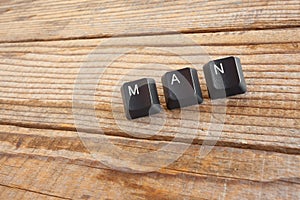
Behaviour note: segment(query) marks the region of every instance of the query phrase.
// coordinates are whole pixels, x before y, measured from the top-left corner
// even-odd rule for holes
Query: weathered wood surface
[[[134,2],[99,2],[73,0],[68,2],[56,1],[1,1],[0,6],[1,17],[0,70],[0,199],[300,199],[300,119],[299,115],[300,73],[300,24],[299,1],[170,1],[142,3]],[[205,158],[198,157],[201,146],[206,139],[213,108],[208,98],[205,82],[201,70],[199,76],[205,100],[204,104],[199,107],[201,113],[200,128],[195,134],[193,126],[185,128],[186,132],[178,138],[177,145],[183,144],[189,139],[193,139],[193,145],[174,163],[155,172],[143,174],[134,174],[117,171],[109,168],[93,158],[78,136],[74,122],[72,103],[74,84],[81,66],[94,70],[106,62],[100,54],[115,55],[128,46],[139,49],[119,58],[105,72],[97,88],[96,97],[96,115],[101,118],[101,127],[106,133],[105,137],[121,148],[130,152],[149,152],[159,149],[170,141],[175,133],[172,127],[178,127],[179,112],[167,112],[170,119],[162,131],[150,138],[137,138],[129,135],[120,129],[116,123],[112,112],[122,112],[122,105],[116,90],[120,78],[129,73],[124,79],[136,79],[143,75],[155,78],[159,82],[161,70],[139,70],[139,75],[129,74],[130,70],[142,64],[153,63],[168,65],[175,69],[185,67],[187,63],[168,52],[160,52],[154,47],[165,47],[181,50],[183,54],[193,60],[199,56],[195,51],[194,46],[186,47],[181,42],[171,43],[178,34],[165,34],[169,29],[185,33],[184,37],[194,39],[213,59],[233,55],[241,58],[248,88],[247,94],[231,98],[227,101],[226,118],[222,133],[216,145]],[[124,41],[114,46],[101,46],[108,40],[102,36],[123,35],[117,40]],[[85,132],[90,138],[100,130],[90,129]],[[188,113],[185,120],[193,124],[193,113]],[[87,113],[82,113],[82,123],[90,117]],[[161,86],[158,84],[160,99],[164,105]],[[151,135],[155,130],[155,126],[146,129]],[[100,55],[88,59],[87,55],[92,54]],[[203,63],[195,60],[199,68]],[[170,151],[167,155],[177,153]],[[131,160],[129,152],[127,159]]]
[[[194,145],[177,161],[166,168],[154,173],[142,174],[128,174],[110,170],[100,163],[93,160],[79,141],[76,133],[72,131],[59,131],[49,130],[41,131],[40,129],[24,128],[6,125],[1,127],[4,132],[1,138],[1,148],[7,151],[1,157],[1,176],[2,184],[8,187],[20,188],[37,192],[41,192],[50,196],[78,199],[88,195],[94,199],[103,198],[115,199],[119,197],[132,198],[149,198],[164,199],[185,198],[197,199],[201,197],[210,199],[225,197],[231,199],[250,198],[297,199],[299,195],[299,166],[300,160],[298,155],[293,155],[255,150],[242,149],[223,147],[216,147],[208,156],[201,160],[196,158],[200,145]],[[139,148],[155,150],[165,142],[145,140],[141,147],[131,146],[135,141],[112,136],[110,140],[126,149],[134,151]]]
[[[163,32],[175,31],[182,32],[203,32],[236,30],[263,29],[269,28],[296,27],[300,25],[299,19],[300,5],[299,0],[257,0],[253,1],[247,0],[220,0],[216,1],[200,0],[184,0],[172,1],[166,0],[144,1],[135,0],[113,1],[98,1],[88,0],[84,1],[76,0],[63,1],[57,0],[18,0],[12,1],[6,0],[2,0],[0,9],[1,19],[0,41],[15,41],[61,39],[100,37],[113,35],[152,34],[160,34]]]

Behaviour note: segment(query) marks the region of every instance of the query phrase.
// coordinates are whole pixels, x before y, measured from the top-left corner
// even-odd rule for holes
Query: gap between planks
[[[237,143],[223,139],[224,140],[217,141],[215,145],[216,147],[220,147],[237,149],[254,150],[268,152],[278,153],[290,155],[299,155],[299,149],[291,148],[285,146],[273,145],[266,145],[266,140],[262,140],[263,144],[251,144]],[[27,128],[36,130],[57,131],[67,131],[73,134],[78,134],[76,128],[72,127],[65,127],[57,125],[39,124],[30,124],[21,122],[15,123],[10,122],[2,120],[0,123],[0,125],[9,126],[13,126],[21,128]],[[109,137],[114,138],[129,140],[133,139],[137,141],[152,142],[169,142],[173,138],[168,138],[160,136],[156,137],[146,138],[138,138],[128,135],[124,135],[121,131],[116,130],[106,134],[105,133],[105,137]],[[85,129],[80,131],[85,133],[95,135],[99,134],[99,130],[91,129]],[[191,145],[202,145],[205,139],[199,138],[194,138]],[[180,144],[184,144],[187,142],[183,139],[176,139],[178,140],[173,142]],[[21,137],[27,134],[17,134]],[[5,134],[5,132],[0,131],[0,134]],[[234,140],[231,136],[229,139]],[[257,139],[253,141],[258,141]]]
[[[191,35],[195,34],[212,33],[225,33],[225,34],[229,32],[233,33],[236,32],[257,31],[272,30],[280,30],[285,29],[289,30],[298,29],[300,28],[300,26],[296,25],[282,25],[274,27],[256,28],[225,28],[223,29],[221,28],[213,30],[207,30],[207,31],[199,29],[200,30],[185,30],[178,32],[163,32],[158,34],[156,33],[131,34],[109,35],[101,35],[103,34],[91,36],[72,37],[66,38],[58,38],[38,39],[16,40],[17,41],[11,40],[13,41],[1,41],[0,39],[0,44],[5,44],[24,43],[28,43],[49,42],[53,42],[58,41],[56,42],[65,41],[87,40],[95,40],[113,38],[123,38],[151,36],[162,36],[173,35],[182,34]],[[217,46],[224,45],[233,45],[231,44],[223,43],[218,43]],[[278,44],[276,41],[272,43],[265,43],[265,44]],[[247,45],[252,45],[250,44],[252,43],[247,43]],[[240,45],[237,43],[233,44],[236,45]],[[207,44],[200,44],[205,46]],[[208,44],[208,45],[213,46],[212,44]],[[264,44],[263,42],[259,44]],[[241,44],[245,44],[246,43],[241,43]]]
[[[24,188],[12,185],[6,184],[1,184],[0,182],[0,187],[3,187],[16,190],[23,191],[25,194],[26,192],[33,193],[38,195],[42,195],[38,198],[44,197],[58,199],[71,200],[71,198],[67,198],[60,196],[58,196],[56,195],[43,192],[41,192],[37,191]],[[1,193],[0,196],[1,198]],[[24,196],[23,197],[24,199]]]

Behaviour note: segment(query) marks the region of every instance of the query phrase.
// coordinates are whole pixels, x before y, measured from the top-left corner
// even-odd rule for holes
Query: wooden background
[[[0,199],[184,199],[300,199],[300,120],[299,109],[300,77],[300,0],[218,0],[214,1],[200,0],[109,1],[75,0],[62,1],[58,0],[1,0],[0,5],[0,152]],[[248,89],[247,94],[228,99],[226,117],[223,132],[213,150],[203,159],[197,156],[205,137],[211,115],[211,105],[209,101],[203,76],[199,74],[205,99],[205,103],[199,107],[201,112],[201,129],[194,137],[193,144],[179,159],[170,165],[154,172],[138,174],[121,172],[107,167],[92,157],[78,136],[74,122],[72,103],[74,83],[80,68],[86,61],[86,57],[99,45],[112,36],[117,36],[125,41],[134,38],[138,41],[150,41],[146,46],[170,46],[165,38],[177,36],[168,30],[174,30],[195,41],[214,59],[232,55],[241,58]],[[106,137],[125,150],[136,152],[150,152],[159,148],[170,141],[175,134],[168,130],[177,125],[171,120],[166,129],[152,137],[142,139],[128,135],[117,126],[113,117],[111,100],[115,82],[131,68],[138,64],[155,62],[166,65],[170,64],[175,68],[182,68],[186,64],[166,53],[159,54],[150,50],[141,50],[120,58],[107,70],[97,91],[96,115],[102,118],[102,128],[107,133]],[[125,46],[100,48],[100,51],[109,51],[112,55]],[[88,64],[91,69],[96,69],[102,61],[92,61]],[[185,137],[192,137],[187,128],[186,135],[179,138],[178,144],[185,142]],[[97,129],[87,130],[87,134],[97,133]],[[195,56],[192,51],[186,51],[187,56]],[[171,117],[178,120],[176,111]],[[116,109],[121,109],[122,104],[117,104]],[[163,103],[161,88],[158,89]],[[183,47],[178,41],[177,49]],[[152,76],[159,77],[154,71]],[[148,132],[154,131],[149,127]]]

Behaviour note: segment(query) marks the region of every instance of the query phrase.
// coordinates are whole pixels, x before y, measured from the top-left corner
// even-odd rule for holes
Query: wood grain
[[[228,100],[226,111],[226,122],[217,145],[269,150],[288,153],[299,153],[299,110],[298,106],[300,89],[298,56],[299,50],[296,39],[290,44],[290,38],[299,38],[299,29],[290,29],[284,38],[280,33],[284,30],[236,32],[225,33],[223,41],[229,44],[225,47],[217,41],[223,36],[218,33],[185,35],[200,44],[204,43],[203,48],[213,58],[225,57],[228,52],[241,58],[248,87],[248,93]],[[125,46],[111,47],[101,46],[97,48],[95,44],[101,45],[106,39],[93,39],[59,42],[54,41],[33,43],[11,44],[0,44],[0,49],[10,55],[3,59],[1,65],[1,90],[2,94],[1,103],[4,110],[1,116],[2,124],[9,124],[13,120],[13,124],[31,127],[44,127],[68,130],[75,130],[72,108],[72,102],[74,82],[81,66],[90,69],[91,73],[107,61],[100,59],[101,54],[116,54]],[[120,86],[119,80],[125,76],[125,80],[135,80],[142,76],[155,78],[157,81],[159,93],[162,104],[164,104],[163,94],[160,82],[162,70],[138,70],[138,75],[130,74],[128,70],[133,69],[143,63],[157,63],[175,68],[181,68],[187,65],[183,60],[166,52],[161,52],[155,48],[158,44],[159,48],[170,46],[173,35],[166,36],[149,36],[133,38],[136,43],[130,45],[137,48],[144,45],[153,49],[129,53],[114,62],[105,72],[96,92],[97,104],[96,114],[103,119],[101,128],[108,134],[129,137],[117,125],[112,113],[123,113],[123,108],[119,92],[115,92]],[[194,138],[194,143],[202,143],[205,139],[211,122],[212,105],[208,98],[204,78],[200,68],[199,75],[205,99],[205,103],[199,107],[201,113],[200,130],[197,134],[188,134],[182,135],[180,141],[184,141],[187,138]],[[170,116],[165,130],[150,139],[169,141],[175,134],[172,128],[180,118],[180,112],[167,112]],[[196,54],[193,46],[187,48],[179,45],[170,48],[181,50],[183,55],[196,59],[200,56]],[[260,44],[260,34],[279,42],[275,44],[270,43]],[[81,119],[83,123],[90,115],[84,112]],[[96,55],[91,59],[86,59],[88,54],[99,55],[99,60]],[[119,122],[127,124],[125,128],[130,129],[130,125],[120,118]],[[193,113],[186,116],[186,120],[193,120]],[[157,43],[157,37],[166,42],[162,44]],[[195,61],[198,67],[203,63]],[[155,128],[147,127],[151,130],[155,133]],[[92,78],[88,78],[88,82],[92,83]],[[185,131],[191,132],[193,127]],[[97,130],[89,130],[89,132],[97,132]],[[55,54],[47,53],[52,50]],[[90,99],[85,102],[91,103]],[[239,44],[234,43],[239,40]]]
[[[220,0],[216,1],[198,0],[191,1],[187,0],[170,1],[165,0],[145,1],[132,0],[114,1],[106,1],[97,2],[90,0],[84,1],[76,0],[64,1],[56,0],[52,1],[48,0],[17,0],[15,1],[1,1],[0,6],[1,17],[0,22],[1,27],[0,36],[2,42],[9,41],[46,40],[50,39],[54,40],[80,38],[86,38],[105,37],[113,35],[132,35],[159,34],[171,32],[204,32],[238,30],[261,29],[268,29],[288,27],[296,27],[300,25],[300,4],[298,0],[286,0],[282,1],[276,0],[257,0],[253,1],[245,0]]]
[[[261,198],[265,197],[279,199],[285,198],[298,199],[299,181],[299,156],[254,150],[247,150],[223,147],[217,147],[204,159],[197,157],[200,145],[192,145],[179,160],[158,172],[143,174],[127,174],[111,170],[99,162],[94,160],[85,150],[75,132],[71,131],[57,131],[43,130],[43,137],[39,129],[25,128],[10,126],[0,126],[3,131],[1,139],[1,147],[6,153],[1,156],[1,184],[9,186],[20,187],[25,190],[40,191],[53,196],[75,199],[83,198],[85,196],[91,199],[102,199],[109,198],[114,199],[124,195],[126,199],[133,198],[149,198],[162,199],[185,198],[198,199],[201,195],[206,199],[225,197],[231,199],[239,199],[241,195],[246,198]],[[138,147],[134,145],[134,140],[109,136],[113,143],[129,151],[154,151],[166,142],[159,142],[144,140],[142,146]],[[61,185],[66,185],[62,189]],[[276,186],[276,190],[271,189]],[[31,168],[32,164],[36,167]],[[12,134],[16,135],[8,137]]]
[[[228,0],[209,1],[205,0],[191,1],[187,0],[169,1],[164,0],[146,1],[127,0],[123,1],[96,1],[22,0],[6,1],[0,1],[0,186],[0,199],[194,199],[300,199],[300,119],[299,115],[300,87],[300,4],[298,0],[270,1]],[[164,108],[165,103],[160,78],[165,71],[190,66],[189,60],[198,68],[204,101],[202,105],[185,109],[183,120],[179,110],[171,111],[164,110],[166,116],[156,115],[150,127],[148,118],[129,123],[124,118],[119,89],[122,82],[151,76],[157,82],[159,97]],[[207,60],[237,55],[241,59],[248,90],[246,94],[229,98],[226,102],[226,111],[222,116],[223,102],[215,105],[209,100],[202,69]],[[79,104],[73,100],[79,71],[85,69],[83,99]],[[115,156],[119,158],[118,170],[96,159],[94,150],[100,150],[101,156]],[[162,155],[135,163],[137,155],[149,154],[160,150],[172,141],[173,147],[164,150]],[[97,71],[105,67],[111,58],[121,53],[127,48],[131,51],[119,57],[103,71],[103,75],[98,83]],[[163,167],[163,159],[168,160],[179,154],[180,158]],[[135,169],[146,170],[153,167],[158,169],[147,173],[132,173]],[[98,127],[91,123],[92,115],[96,114]],[[86,146],[91,141],[103,141],[95,146]],[[111,147],[117,147],[126,153],[120,154]],[[95,93],[89,92],[96,81]],[[213,133],[222,126],[222,134]],[[181,147],[190,145],[181,155]],[[77,133],[78,124],[85,127]],[[94,96],[96,101],[94,114],[93,100]],[[81,115],[77,119],[74,111]],[[165,125],[158,131],[165,119]],[[217,120],[212,126],[212,118]],[[195,115],[199,113],[200,119]]]
[[[1,184],[5,188],[4,197],[14,194],[27,196],[43,194],[50,198],[83,199],[115,199],[123,195],[127,199],[151,198],[158,199],[172,199],[181,198],[198,199],[202,197],[206,199],[216,199],[220,198],[235,199],[243,198],[294,199],[299,198],[299,99],[299,78],[298,47],[299,29],[281,30],[240,31],[242,32],[191,34],[186,35],[201,45],[213,58],[224,57],[228,53],[241,57],[249,91],[246,95],[235,97],[228,100],[225,125],[216,147],[204,159],[197,157],[201,144],[205,146],[206,132],[209,128],[212,106],[208,98],[203,75],[199,73],[206,102],[199,107],[201,112],[200,131],[196,136],[187,133],[194,132],[187,127],[185,135],[180,136],[178,142],[186,142],[188,138],[193,138],[193,144],[179,160],[157,172],[143,175],[128,174],[111,170],[89,155],[89,151],[81,142],[76,132],[72,109],[73,85],[82,63],[87,63],[90,70],[100,66],[105,60],[87,60],[85,56],[92,52],[96,54],[106,53],[110,54],[117,53],[123,46],[95,48],[105,42],[105,39],[96,39],[68,41],[31,42],[18,44],[10,43],[0,44],[0,50],[3,58],[1,62],[1,132],[0,143],[3,154],[1,161]],[[129,152],[148,152],[159,149],[175,136],[172,130],[179,118],[179,113],[172,113],[171,117],[163,131],[152,137],[146,139],[138,139],[123,132],[115,123],[112,108],[122,112],[122,106],[114,92],[116,82],[132,69],[142,63],[150,63],[157,62],[161,64],[172,63],[173,68],[182,68],[186,63],[167,52],[160,52],[153,48],[169,46],[170,37],[177,37],[172,35],[139,37],[132,39],[137,42],[131,47],[147,46],[152,48],[130,53],[119,59],[106,70],[102,81],[97,89],[97,114],[102,120],[102,128],[112,143]],[[139,70],[139,76],[129,74],[126,79],[137,79],[141,75],[160,78],[159,72],[152,70]],[[186,48],[179,43],[172,48],[182,49],[184,56],[197,57],[192,47]],[[164,38],[165,44],[157,43],[157,37]],[[99,130],[89,128],[90,137]],[[87,113],[82,113],[82,121],[89,117]],[[158,86],[160,97],[163,102],[161,86]],[[191,113],[185,120],[194,120]],[[158,160],[152,165],[160,165]],[[51,188],[45,183],[50,181]],[[64,189],[59,185],[66,185]]]
[[[22,199],[26,200],[35,199],[44,199],[57,200],[66,199],[68,198],[63,198],[57,197],[47,194],[43,194],[39,192],[31,191],[25,189],[13,187],[5,186],[0,186],[0,194],[1,192],[0,198],[7,199],[5,198],[16,199]]]

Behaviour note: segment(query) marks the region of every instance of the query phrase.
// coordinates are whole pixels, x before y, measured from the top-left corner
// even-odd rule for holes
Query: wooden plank
[[[216,147],[204,158],[198,156],[202,145],[193,145],[185,152],[181,158],[162,170],[165,173],[170,174],[184,172],[194,174],[211,174],[217,176],[240,179],[246,179],[254,181],[264,181],[262,182],[272,181],[284,177],[292,180],[299,175],[299,169],[298,167],[300,156],[254,150],[241,149],[224,147]],[[102,164],[94,159],[81,141],[76,132],[70,131],[43,130],[41,135],[41,129],[28,128],[24,128],[13,126],[1,125],[1,149],[7,153],[43,156],[67,158],[83,164],[85,163],[94,167],[107,168]],[[112,144],[121,147],[124,151],[128,151],[127,159],[130,159],[130,152],[149,152],[157,150],[169,142],[163,141],[154,141],[147,139],[129,139],[121,137],[111,136],[98,136],[104,137],[110,140]],[[170,155],[177,153],[173,150],[164,151]],[[204,164],[213,161],[214,167]],[[93,134],[87,134],[91,139],[96,136]],[[159,165],[160,161],[152,163]],[[175,145],[180,146],[181,144],[175,142]],[[241,158],[237,155],[243,155]],[[234,169],[238,166],[238,170]]]
[[[38,0],[0,1],[0,191],[0,199],[198,199],[300,199],[300,118],[299,114],[300,74],[299,50],[300,38],[300,0],[269,1],[229,0],[209,1],[205,0],[151,1],[126,0],[122,1]],[[147,118],[135,124],[124,119],[119,89],[121,81],[138,79],[142,76],[155,78],[158,85],[159,96],[163,105],[165,104],[160,81],[161,74],[168,68],[176,69],[189,66],[185,59],[191,60],[198,67],[205,103],[199,107],[200,119],[196,117],[195,107],[186,108],[183,120],[178,110],[156,116],[150,127]],[[248,88],[247,94],[230,98],[226,103],[226,116],[220,114],[222,105],[214,106],[209,100],[201,67],[207,59],[207,53],[212,59],[233,55],[241,58]],[[120,57],[106,70],[97,87],[95,95],[96,103],[95,107],[101,130],[91,123],[91,106],[93,96],[88,89],[98,78],[93,76],[97,70],[105,65],[110,58],[122,52],[126,47],[135,50]],[[87,68],[83,101],[79,104],[73,104],[74,84],[81,66]],[[92,155],[94,148],[101,152],[101,156],[116,156],[119,164],[113,168],[106,166],[114,158],[101,162]],[[74,105],[86,106],[87,109],[79,110],[80,119],[74,118]],[[207,135],[209,130],[214,130],[222,127],[222,134]],[[134,173],[137,168],[142,171],[155,168],[155,173]],[[77,132],[74,122],[85,126],[84,132]],[[151,157],[146,155],[162,150],[162,155]],[[158,132],[160,126],[166,118],[165,126]],[[162,149],[171,142],[172,148]],[[211,119],[218,119],[212,127]],[[190,146],[183,152],[179,151],[186,146]],[[175,55],[174,51],[180,52],[181,56]],[[153,65],[148,68],[144,65],[149,63]],[[114,151],[116,146],[123,151]],[[198,51],[199,44],[204,51]],[[139,127],[140,133],[133,127]],[[172,162],[165,166],[166,161]],[[181,134],[176,134],[182,128]]]
[[[299,97],[300,85],[299,78],[300,62],[298,40],[300,33],[298,29],[247,31],[221,33],[188,34],[184,37],[189,37],[199,44],[213,58],[228,56],[228,52],[241,58],[248,88],[248,94],[232,98],[227,101],[226,119],[222,134],[218,140],[217,145],[238,147],[298,154],[299,150]],[[0,50],[2,57],[0,75],[0,88],[1,96],[0,100],[2,111],[0,115],[1,123],[29,127],[47,128],[65,130],[75,130],[72,106],[72,99],[74,83],[81,66],[85,63],[92,73],[106,61],[96,57],[87,61],[86,56],[92,52],[98,45],[105,43],[105,39],[91,39],[89,40],[31,42],[19,44],[10,43],[0,44]],[[108,134],[129,137],[116,123],[112,112],[123,112],[122,102],[117,88],[118,81],[132,69],[143,63],[157,63],[166,65],[175,69],[185,67],[187,64],[177,57],[167,52],[157,51],[155,47],[168,47],[181,50],[184,55],[194,60],[200,68],[202,63],[196,59],[195,46],[187,47],[179,43],[172,44],[177,35],[165,35],[163,36],[155,36],[131,37],[132,47],[153,47],[130,53],[120,58],[107,69],[96,92],[96,114],[101,117],[102,129]],[[200,70],[199,76],[205,99],[205,103],[199,107],[201,114],[199,130],[196,134],[194,125],[184,131],[188,134],[180,135],[179,139],[182,143],[187,139],[194,139],[194,143],[203,143],[206,139],[210,125],[213,106],[209,100],[203,75]],[[169,141],[175,134],[173,127],[179,127],[180,112],[167,112],[169,119],[164,130],[156,135],[151,139]],[[162,70],[143,70],[138,71],[139,75],[127,75],[125,79],[132,80],[137,79],[143,76],[157,79],[159,93],[162,104],[164,103],[160,81]],[[115,46],[102,46],[95,51],[96,55],[106,54],[111,55],[121,51],[129,38],[112,39]],[[195,120],[192,112],[185,117],[186,123],[194,124]],[[83,111],[80,123],[84,123],[91,115]],[[155,126],[147,128],[154,133],[159,124],[152,124]],[[92,83],[93,78],[88,78],[87,83]],[[91,128],[90,132],[97,132],[97,129]],[[125,123],[124,119],[120,119],[119,123]],[[118,46],[117,40],[122,41]],[[127,124],[126,129],[131,129]],[[89,98],[86,102],[90,103]]]
[[[151,1],[123,0],[125,1],[105,1],[97,2],[90,0],[84,1],[76,0],[72,0],[64,2],[57,0],[52,1],[48,0],[41,0],[31,1],[18,0],[14,1],[1,1],[0,6],[1,17],[0,22],[1,27],[0,34],[0,42],[14,41],[47,40],[105,37],[113,35],[133,35],[167,33],[171,31],[182,32],[203,32],[258,29],[270,29],[288,27],[298,27],[300,24],[300,4],[298,0],[271,1],[267,0],[260,1],[238,0],[226,0],[214,1],[200,0],[192,1],[188,0],[170,1],[161,0]]]
[[[112,170],[93,158],[80,143],[77,133],[72,131],[66,131],[44,130],[11,126],[1,126],[0,143],[1,150],[0,163],[0,184],[9,187],[16,187],[24,190],[39,191],[49,195],[73,199],[85,198],[92,199],[120,198],[131,199],[145,198],[164,199],[180,199],[184,198],[193,199],[217,199],[221,198],[232,199],[299,199],[299,172],[300,156],[271,152],[223,147],[215,147],[204,159],[197,156],[201,147],[200,145],[193,145],[183,154],[181,158],[170,165],[156,172],[141,174],[124,173]],[[103,136],[109,138],[112,142],[128,152],[128,159],[130,159],[130,152],[147,152],[156,150],[167,143],[148,140],[139,140],[140,146],[136,144],[136,139],[130,139],[108,136]],[[169,155],[177,152],[165,152]]]

